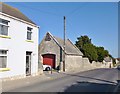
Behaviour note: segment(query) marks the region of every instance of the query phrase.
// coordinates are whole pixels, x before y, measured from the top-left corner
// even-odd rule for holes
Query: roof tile
[[[10,6],[4,3],[0,2],[0,8],[2,5],[2,10],[0,12],[3,11],[1,12],[9,15],[20,19],[26,21],[35,25],[37,25],[26,16],[22,13],[16,8]]]

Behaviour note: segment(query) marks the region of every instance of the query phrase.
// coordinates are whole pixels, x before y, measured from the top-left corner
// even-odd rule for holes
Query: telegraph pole
[[[66,34],[66,17],[64,15],[64,55],[63,66],[63,70],[65,73],[65,46]]]

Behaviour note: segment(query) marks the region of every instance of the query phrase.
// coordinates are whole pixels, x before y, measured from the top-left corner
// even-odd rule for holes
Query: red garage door
[[[43,64],[46,65],[51,65],[53,69],[54,67],[55,69],[55,55],[53,54],[46,54],[41,56],[43,56]]]

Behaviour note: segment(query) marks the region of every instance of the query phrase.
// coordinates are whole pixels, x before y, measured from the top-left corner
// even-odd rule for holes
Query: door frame
[[[31,54],[32,54],[32,52],[26,52],[26,67],[25,68],[26,70],[25,71],[26,71],[26,76],[28,76],[31,75]],[[28,64],[28,71],[27,71],[27,56],[29,59],[28,59],[29,60],[29,64]],[[29,53],[27,54],[27,53]],[[28,55],[28,54],[30,54]]]

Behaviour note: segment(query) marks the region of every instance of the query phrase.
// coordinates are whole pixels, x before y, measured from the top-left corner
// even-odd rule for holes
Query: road
[[[28,86],[25,86],[18,88],[10,90],[9,92],[110,92],[114,91],[114,90],[117,85],[117,81],[119,77],[119,70],[115,69],[94,69],[96,70],[85,71],[87,72],[74,73],[76,74],[62,73],[63,74],[59,73],[59,75],[64,75],[63,77],[53,78],[52,78],[49,80],[41,82],[37,81],[39,82],[32,84]]]

